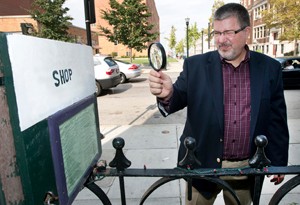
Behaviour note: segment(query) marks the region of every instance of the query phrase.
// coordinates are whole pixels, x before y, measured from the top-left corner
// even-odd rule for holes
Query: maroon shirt
[[[247,53],[246,54],[245,59],[241,62],[239,66],[235,68],[232,64],[226,62],[225,59],[221,59],[222,63],[223,76],[224,98],[224,135],[223,160],[241,160],[249,158],[250,148],[250,123],[251,105],[250,82],[249,63],[250,55],[249,48],[246,46]],[[158,98],[159,106],[167,115],[169,108],[169,100],[167,101]]]
[[[249,63],[250,53],[247,47],[247,53],[244,60],[240,64],[236,69],[232,64],[228,63],[223,59],[222,60],[223,79],[224,95],[224,142],[223,159],[228,160],[241,160],[249,158],[250,148],[250,125],[251,103],[250,82]]]

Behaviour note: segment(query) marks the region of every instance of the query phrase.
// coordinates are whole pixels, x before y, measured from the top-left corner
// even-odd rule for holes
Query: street
[[[98,97],[98,104],[100,124],[100,129],[102,125],[128,125],[151,124],[176,124],[185,122],[185,112],[179,112],[169,116],[166,118],[162,117],[156,106],[156,98],[150,93],[148,83],[148,73],[144,73],[137,78],[131,80],[127,83],[118,85],[118,86],[109,90],[102,96]],[[284,93],[285,93],[288,115],[288,119],[300,119],[300,89],[286,89]],[[179,73],[177,72],[169,72],[170,77],[175,81]]]
[[[137,78],[131,80],[127,83],[118,85],[118,86],[109,90],[103,95],[98,98],[98,105],[100,124],[100,130],[102,125],[130,125],[153,124],[176,124],[181,123],[182,125],[185,121],[185,112],[179,112],[175,114],[169,116],[165,118],[160,114],[156,106],[156,98],[150,93],[148,83],[148,73],[144,73]],[[168,73],[175,82],[176,79],[179,73]]]

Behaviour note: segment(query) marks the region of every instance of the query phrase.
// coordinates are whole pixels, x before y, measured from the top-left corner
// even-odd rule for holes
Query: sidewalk
[[[112,145],[112,140],[116,137],[122,137],[125,141],[125,146],[123,150],[126,156],[133,164],[128,168],[138,168],[143,169],[145,165],[148,168],[175,168],[177,161],[177,154],[179,142],[179,138],[183,129],[184,124],[144,124],[137,120],[133,125],[101,125],[100,128],[105,137],[102,141],[102,154],[101,159],[105,159],[109,163],[114,157],[115,151]],[[167,204],[174,205],[184,205],[185,191],[185,182],[182,180],[176,180],[162,186],[153,192],[145,202],[144,205],[163,205]],[[137,205],[144,193],[158,178],[132,177],[125,177],[125,185],[126,201],[128,205]],[[300,119],[289,119],[289,125],[291,138],[290,141],[290,148],[289,165],[300,165],[299,155],[300,157],[300,128],[299,130]],[[107,177],[97,183],[101,188],[107,194],[113,205],[121,205],[119,183],[118,177]],[[72,205],[92,205],[101,204],[101,201],[91,192],[85,188],[79,194]],[[266,179],[262,192],[260,203],[262,205],[267,204],[279,186],[275,186]],[[283,199],[281,204],[293,204],[300,203],[300,186],[293,190]],[[166,72],[180,72],[182,68],[182,62],[177,63],[171,63],[167,68]],[[224,205],[220,195],[215,202],[216,205]],[[152,115],[158,110],[154,108],[147,114]],[[292,177],[293,176],[286,176],[285,182]],[[143,72],[147,72],[151,69],[143,69]]]

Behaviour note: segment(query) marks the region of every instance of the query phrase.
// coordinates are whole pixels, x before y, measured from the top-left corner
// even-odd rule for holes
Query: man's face
[[[244,58],[243,52],[249,32],[249,27],[244,28],[241,28],[236,18],[234,17],[229,17],[229,18],[222,20],[215,20],[214,23],[214,33],[219,35],[214,36],[215,40],[215,44],[220,55],[228,61],[242,60],[239,58]],[[240,31],[235,33],[234,31]]]

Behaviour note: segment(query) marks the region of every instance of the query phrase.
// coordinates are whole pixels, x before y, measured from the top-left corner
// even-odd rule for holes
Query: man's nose
[[[227,39],[226,35],[222,33],[218,38],[218,41],[221,42],[226,42],[227,40]]]

